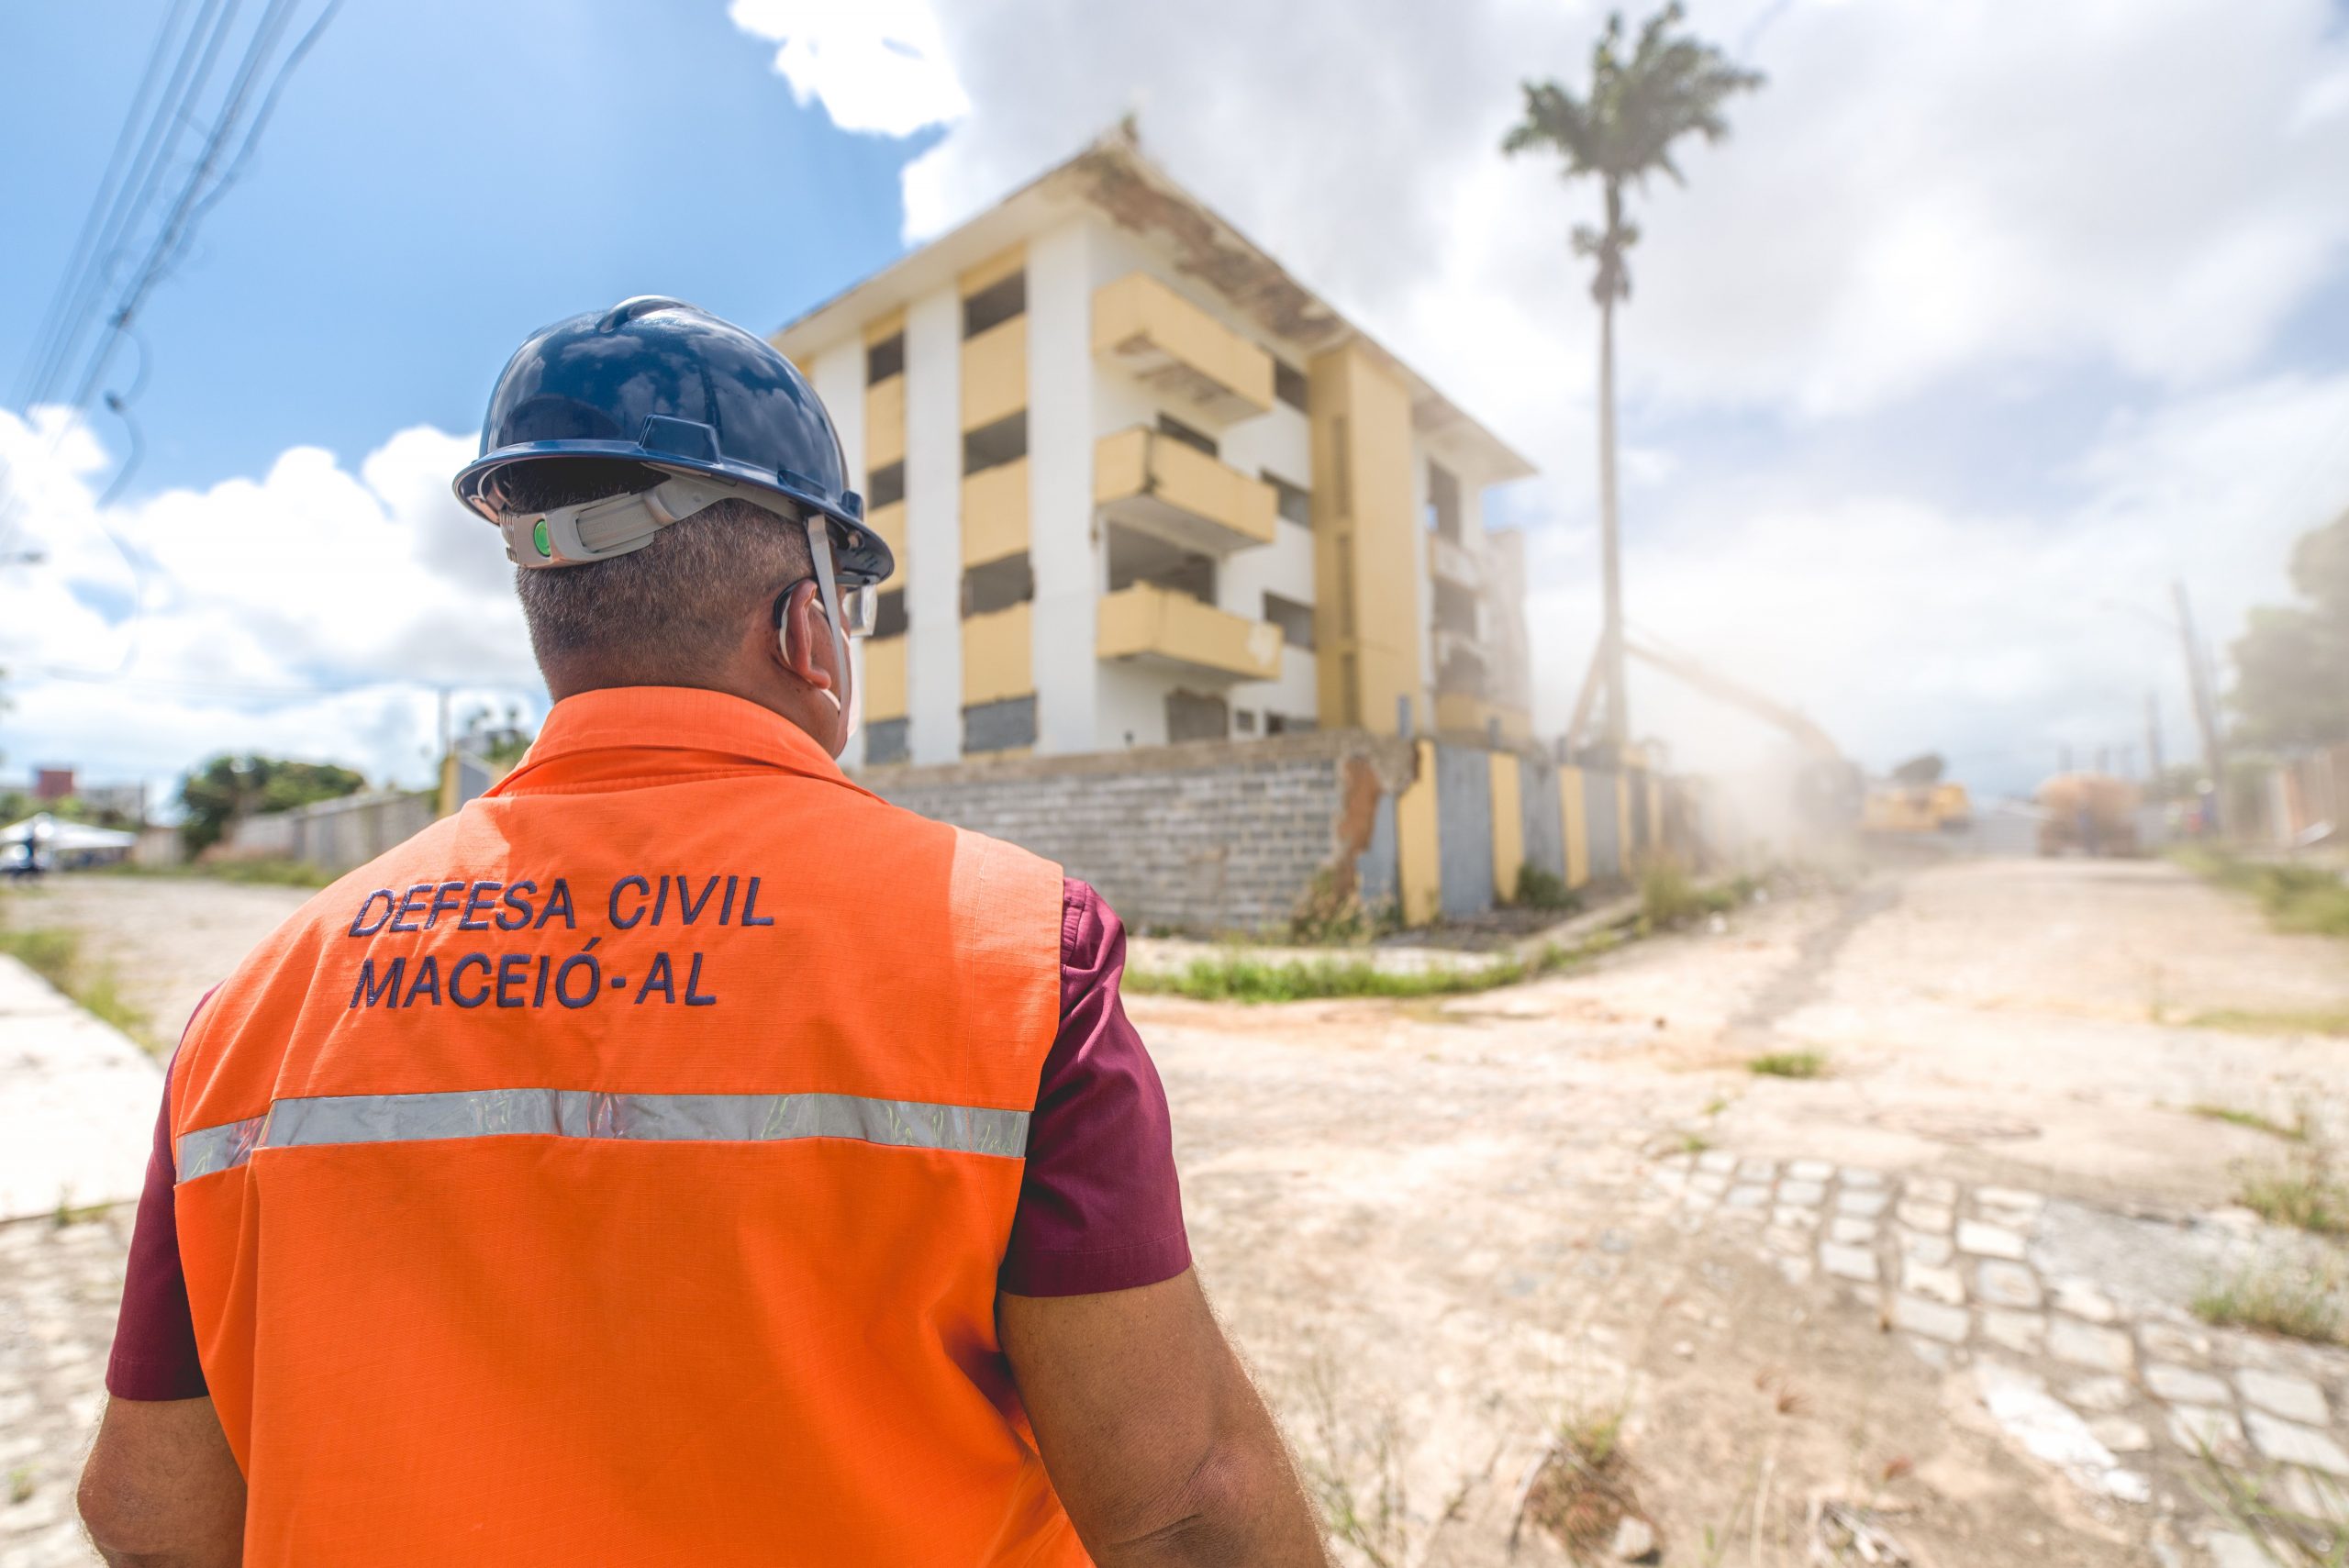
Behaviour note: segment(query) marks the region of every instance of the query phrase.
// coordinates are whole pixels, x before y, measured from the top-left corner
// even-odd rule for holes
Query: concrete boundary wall
[[[1393,851],[1377,845],[1381,802],[1409,786],[1415,768],[1410,742],[1353,731],[1319,731],[1243,742],[1208,741],[1077,755],[1002,759],[866,771],[857,781],[898,806],[1020,844],[1091,883],[1138,929],[1257,932],[1284,931],[1320,877],[1352,894],[1366,872],[1379,884],[1394,884]]]
[[[1353,895],[1373,914],[1397,909],[1407,925],[1483,916],[1515,896],[1523,867],[1536,866],[1573,886],[1623,881],[1655,844],[1664,795],[1653,776],[1556,765],[1532,748],[1481,748],[1334,729],[1241,741],[1216,740],[1085,754],[966,760],[951,764],[870,769],[858,781],[896,804],[1028,847],[1097,885],[1135,928],[1211,933],[1283,934],[1309,897]]]

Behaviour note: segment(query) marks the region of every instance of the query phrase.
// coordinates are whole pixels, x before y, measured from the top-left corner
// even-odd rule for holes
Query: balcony
[[[1224,425],[1267,412],[1273,406],[1274,370],[1272,357],[1148,274],[1135,272],[1101,287],[1094,295],[1092,333],[1094,354],[1114,358],[1136,376],[1212,425]]]
[[[1436,532],[1428,533],[1430,570],[1433,575],[1469,589],[1481,591],[1485,581],[1482,561],[1464,545]]]
[[[1186,443],[1139,426],[1104,437],[1097,444],[1094,470],[1096,504],[1107,517],[1187,550],[1217,555],[1273,541],[1278,498],[1273,486],[1243,474]]]
[[[1104,595],[1097,606],[1097,652],[1099,659],[1152,665],[1197,680],[1222,683],[1276,679],[1280,673],[1283,640],[1278,627],[1232,615],[1183,594],[1141,583]]]

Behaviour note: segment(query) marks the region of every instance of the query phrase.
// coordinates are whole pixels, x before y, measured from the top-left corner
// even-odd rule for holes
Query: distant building
[[[70,767],[41,767],[35,770],[33,793],[36,799],[44,804],[53,803],[75,795],[76,771]]]
[[[1520,538],[1485,528],[1484,490],[1532,473],[1530,464],[1151,163],[1127,137],[1112,134],[963,226],[785,327],[774,340],[807,373],[834,416],[872,522],[899,562],[862,656],[863,732],[852,762],[943,762],[978,754],[1078,752],[1330,727],[1523,739],[1531,728]]]

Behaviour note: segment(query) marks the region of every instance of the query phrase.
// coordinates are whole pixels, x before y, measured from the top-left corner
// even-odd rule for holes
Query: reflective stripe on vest
[[[831,1094],[758,1095],[626,1094],[528,1088],[291,1098],[276,1101],[266,1116],[192,1130],[176,1140],[176,1175],[181,1183],[243,1165],[261,1149],[523,1136],[620,1140],[763,1142],[814,1138],[845,1139],[892,1146],[1017,1158],[1024,1155],[1030,1112]]]

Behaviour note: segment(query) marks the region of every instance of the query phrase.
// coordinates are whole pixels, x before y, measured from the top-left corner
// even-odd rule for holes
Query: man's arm
[[[235,1568],[240,1562],[246,1493],[244,1484],[209,1397],[153,1401],[111,1398],[81,1483],[78,1502],[83,1522],[105,1562],[116,1568]]]
[[[1102,1568],[1193,1563],[1243,1563],[1269,1568],[1324,1568],[1328,1561],[1317,1522],[1273,1419],[1211,1314],[1194,1271],[1157,1284],[1104,1294],[1047,1297],[998,1296],[999,1335],[1052,1483],[1088,1551]]]

